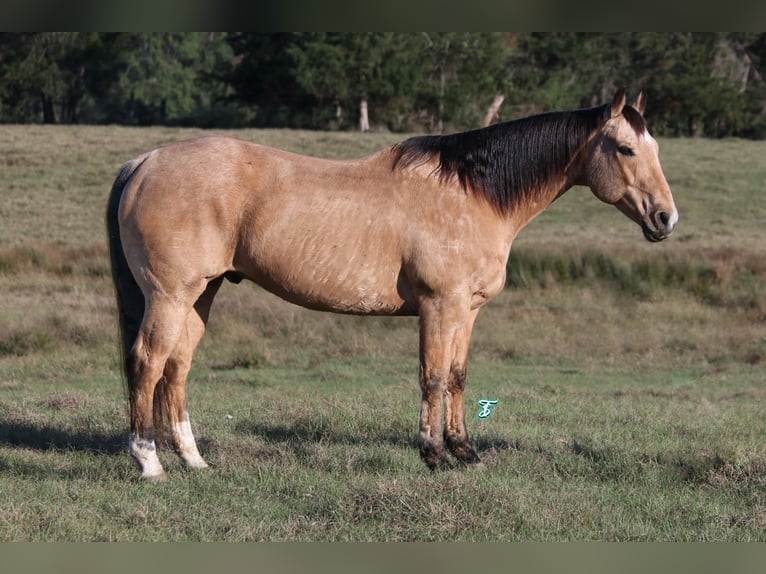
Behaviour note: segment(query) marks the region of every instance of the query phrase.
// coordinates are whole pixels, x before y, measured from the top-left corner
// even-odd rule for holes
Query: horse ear
[[[646,94],[642,89],[638,95],[635,101],[631,103],[631,107],[635,109],[643,116],[645,108],[646,102]]]
[[[612,119],[620,115],[625,105],[626,101],[626,89],[623,87],[619,88],[614,97],[612,102],[610,111]]]

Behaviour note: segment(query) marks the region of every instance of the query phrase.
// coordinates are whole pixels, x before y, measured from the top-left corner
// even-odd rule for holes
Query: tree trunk
[[[504,100],[504,95],[500,94],[495,96],[492,102],[488,108],[486,114],[484,118],[483,125],[485,127],[489,126],[498,114],[499,109],[502,104]]]
[[[335,111],[335,115],[337,123],[338,128],[342,127],[343,123],[343,110],[340,101],[336,101],[335,104],[336,108]]]
[[[360,131],[364,132],[369,131],[370,127],[369,125],[368,110],[368,103],[366,98],[362,98],[360,104],[360,120],[359,124],[360,128]]]
[[[82,101],[86,92],[86,89],[84,84],[85,66],[81,64],[75,79],[70,85],[66,96],[62,105],[62,116],[61,118],[63,123],[79,123],[79,119]]]
[[[55,113],[53,98],[52,98],[42,93],[41,97],[43,110],[43,122],[46,124],[56,124]]]
[[[81,97],[75,95],[67,96],[61,107],[61,122],[67,124],[75,124],[79,123],[79,118],[81,107]]]
[[[444,129],[443,117],[444,113],[444,100],[446,84],[446,74],[443,67],[440,72],[440,85],[439,98],[437,110],[438,117],[437,119],[436,132],[440,134],[443,133]]]

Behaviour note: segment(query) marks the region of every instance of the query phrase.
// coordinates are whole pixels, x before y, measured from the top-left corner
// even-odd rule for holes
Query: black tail
[[[117,302],[120,334],[123,372],[127,375],[130,352],[137,337],[144,313],[144,297],[130,270],[124,253],[120,235],[118,216],[119,205],[124,189],[146,157],[141,157],[125,164],[122,168],[113,185],[109,199],[106,214],[107,235],[110,254],[112,275]],[[131,377],[127,377],[128,392],[130,393]]]
[[[128,398],[132,397],[137,377],[132,376],[131,362],[131,350],[137,338],[143,318],[145,306],[144,296],[127,263],[120,235],[118,214],[121,197],[125,188],[147,157],[146,154],[123,165],[113,185],[107,206],[106,221],[113,282],[117,301],[121,346],[122,369]],[[155,387],[153,406],[153,422],[158,446],[164,445],[163,421],[165,417],[166,385],[163,377]]]

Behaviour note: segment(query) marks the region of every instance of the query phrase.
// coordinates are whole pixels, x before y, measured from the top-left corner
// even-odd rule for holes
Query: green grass
[[[197,371],[190,386],[201,448],[214,467],[205,473],[188,473],[168,452],[162,456],[173,479],[161,485],[142,485],[123,450],[123,409],[116,392],[97,379],[40,384],[36,392],[22,386],[10,391],[18,402],[3,403],[1,472],[13,489],[3,490],[2,533],[9,540],[762,540],[764,524],[764,465],[762,391],[752,373],[681,371],[669,377],[657,372],[634,373],[621,369],[603,369],[596,375],[563,368],[481,361],[475,370],[469,400],[488,395],[501,400],[494,416],[482,422],[472,417],[468,424],[485,464],[485,469],[460,469],[432,474],[418,461],[413,442],[417,396],[411,381],[412,365],[394,365],[386,359],[333,359],[307,372],[295,367]]]
[[[317,313],[289,305],[251,285],[225,285],[214,304],[209,331],[201,344],[189,382],[191,420],[210,470],[190,473],[168,450],[160,453],[171,480],[161,484],[143,484],[126,452],[127,411],[119,372],[114,306],[102,228],[104,204],[113,176],[123,161],[157,144],[200,133],[196,130],[81,127],[2,126],[0,148],[0,397],[0,541],[180,540],[455,540],[766,541],[766,328],[763,202],[757,201],[765,174],[763,142],[662,140],[663,163],[682,215],[676,235],[661,245],[648,245],[634,224],[581,188],[568,193],[522,233],[512,251],[508,287],[477,319],[466,393],[469,430],[485,466],[432,473],[420,462],[415,444],[419,403],[416,320],[411,318],[359,318]],[[397,140],[397,136],[250,130],[236,134],[297,151],[336,157],[358,156]],[[500,399],[493,416],[485,421],[477,418],[479,398]]]

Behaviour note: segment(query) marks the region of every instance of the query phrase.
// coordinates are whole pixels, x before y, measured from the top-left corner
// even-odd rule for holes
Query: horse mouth
[[[649,242],[656,243],[661,241],[667,238],[670,234],[663,231],[655,230],[650,229],[646,222],[642,220],[641,226],[644,236]]]

